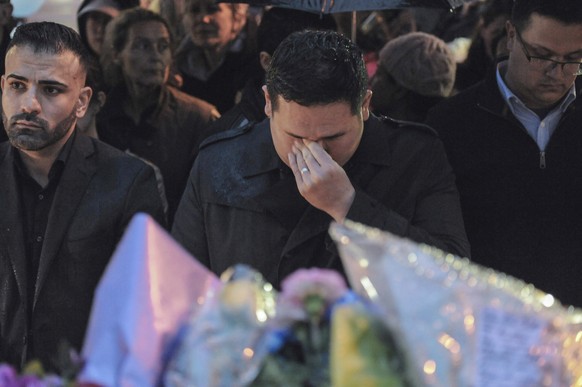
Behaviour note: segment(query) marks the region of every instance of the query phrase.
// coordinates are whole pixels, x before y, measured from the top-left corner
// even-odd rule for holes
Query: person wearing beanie
[[[118,14],[120,10],[139,6],[139,1],[135,0],[120,0],[119,2],[115,0],[84,0],[79,7],[77,14],[78,31],[83,41],[93,54],[99,57],[101,54],[106,25]]]
[[[395,119],[420,122],[424,121],[427,111],[438,102],[452,93],[455,79],[456,64],[452,53],[444,41],[433,35],[421,32],[412,32],[394,39],[387,43],[380,52],[377,72],[371,80],[370,85],[373,92],[371,105],[374,113],[388,116]]]

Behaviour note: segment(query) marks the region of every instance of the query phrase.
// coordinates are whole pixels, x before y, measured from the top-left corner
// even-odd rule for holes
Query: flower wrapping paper
[[[219,279],[189,254],[160,226],[147,214],[137,214],[131,221],[110,262],[96,290],[82,354],[86,363],[78,379],[79,384],[94,384],[106,387],[136,386],[143,387],[154,386],[159,383],[166,354],[182,324],[200,308],[220,284]]]
[[[528,386],[582,386],[582,313],[579,309],[563,306],[551,296],[517,279],[425,245],[419,244],[383,231],[347,221],[343,224],[333,223],[330,228],[330,234],[337,244],[352,289],[376,303],[384,316],[384,320],[405,351],[408,367],[408,376],[415,386],[503,387]]]
[[[197,311],[191,315],[181,332],[175,349],[172,354],[163,376],[163,385],[167,387],[245,387],[256,377],[267,349],[260,345],[266,326],[274,314],[276,292],[270,284],[266,283],[261,275],[253,269],[244,265],[236,265],[221,275],[221,282],[206,299],[204,305]]]

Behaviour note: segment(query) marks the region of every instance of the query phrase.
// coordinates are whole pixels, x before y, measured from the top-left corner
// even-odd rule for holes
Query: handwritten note
[[[535,316],[507,312],[499,309],[486,308],[481,312],[477,329],[477,350],[476,387],[532,387],[541,385],[542,371],[537,363],[538,357],[531,351],[541,344],[541,335],[548,322]]]

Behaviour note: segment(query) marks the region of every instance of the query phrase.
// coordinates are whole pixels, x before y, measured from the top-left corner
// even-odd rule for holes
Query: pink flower
[[[335,271],[329,269],[311,268],[309,269],[299,269],[287,277],[282,283],[282,291],[279,296],[279,303],[280,307],[278,311],[280,320],[305,320],[308,318],[307,303],[315,299],[319,299],[323,307],[327,308],[343,296],[348,290],[345,282],[342,276]]]
[[[343,278],[340,274],[335,271],[329,269],[311,268],[309,269],[299,269],[287,277],[282,283],[282,290],[281,297],[290,300],[295,303],[302,304],[307,296],[317,295],[323,298],[327,304],[332,304],[344,295],[347,290],[347,287]]]

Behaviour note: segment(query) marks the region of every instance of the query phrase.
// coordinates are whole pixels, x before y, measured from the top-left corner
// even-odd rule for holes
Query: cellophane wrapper
[[[232,387],[245,386],[257,376],[266,351],[263,345],[258,345],[264,334],[267,322],[271,320],[275,313],[276,292],[270,284],[266,282],[258,272],[244,265],[237,265],[221,275],[222,285],[206,297],[206,301],[201,310],[194,314],[181,331],[176,341],[178,344],[165,371],[163,385],[169,387]]]
[[[413,380],[415,386],[482,387],[582,386],[582,313],[580,309],[563,306],[551,296],[520,280],[426,245],[418,244],[392,234],[349,221],[331,224],[330,233],[337,244],[343,264],[352,288],[377,304],[387,325],[404,350],[409,380]]]

